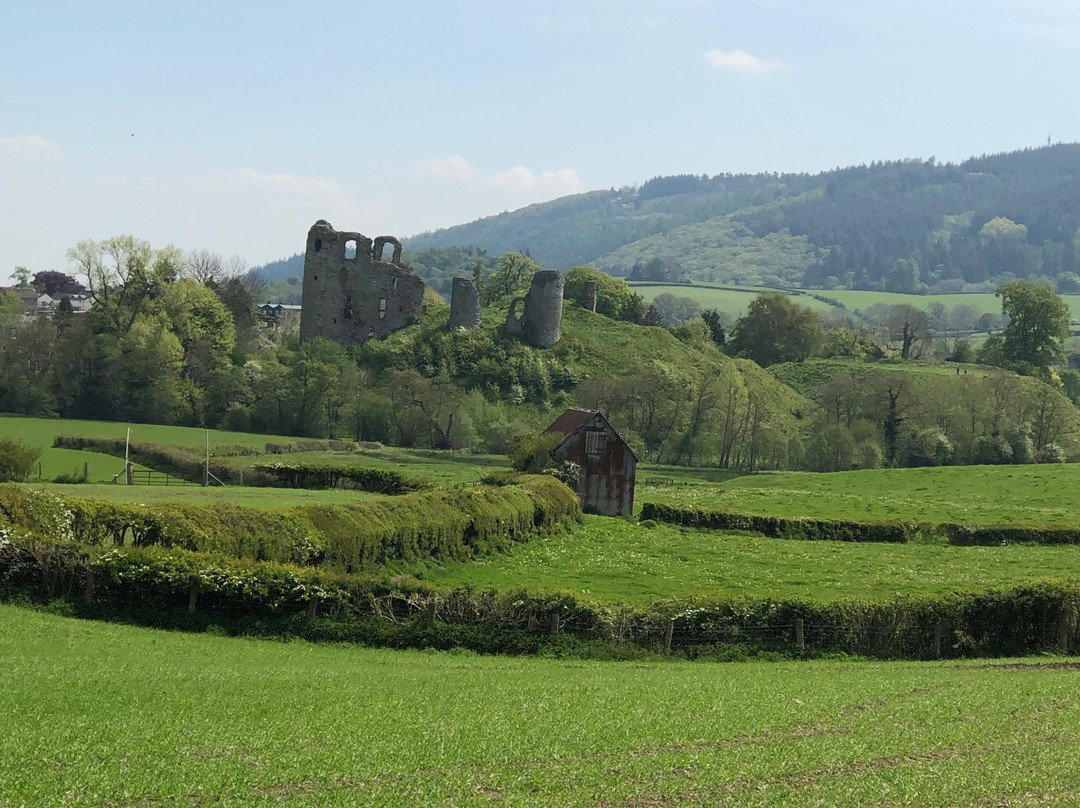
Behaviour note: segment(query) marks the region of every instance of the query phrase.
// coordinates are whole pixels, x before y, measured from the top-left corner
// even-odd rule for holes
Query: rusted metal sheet
[[[571,409],[562,415],[547,431],[565,434],[565,440],[552,452],[556,462],[571,461],[580,466],[581,475],[577,491],[586,512],[612,516],[631,515],[633,511],[634,489],[636,478],[636,456],[602,414],[597,411]]]

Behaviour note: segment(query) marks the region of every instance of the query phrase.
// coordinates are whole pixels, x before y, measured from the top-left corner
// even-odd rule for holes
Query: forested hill
[[[689,175],[653,178],[638,188],[592,192],[567,197],[407,239],[407,250],[474,246],[495,255],[512,250],[524,251],[551,269],[590,263],[611,273],[646,280],[681,279],[739,284],[880,289],[897,292],[988,290],[1009,276],[1053,278],[1061,291],[1080,291],[1078,229],[1080,225],[1080,144],[1067,144],[970,159],[960,164],[939,164],[932,159],[883,162],[815,174]]]

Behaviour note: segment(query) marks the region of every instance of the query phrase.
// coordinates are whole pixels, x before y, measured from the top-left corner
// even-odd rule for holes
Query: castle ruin
[[[425,283],[401,262],[402,246],[392,235],[371,239],[357,232],[336,231],[326,220],[319,220],[309,229],[305,251],[300,340],[322,338],[346,345],[360,344],[370,339],[384,337],[408,325],[424,308]],[[528,293],[511,301],[504,327],[509,333],[521,334],[532,347],[549,347],[559,341],[562,314],[564,278],[560,272],[550,270],[534,273]],[[449,327],[469,329],[479,326],[482,314],[478,288],[471,279],[453,278]],[[393,248],[390,260],[383,260],[388,245]]]
[[[303,294],[300,334],[302,341],[319,337],[348,345],[361,343],[372,338],[381,338],[405,326],[423,310],[424,283],[408,267],[401,264],[401,244],[395,237],[381,236],[372,240],[359,233],[336,231],[326,220],[319,220],[309,230],[304,261]],[[383,260],[387,245],[393,248],[390,261]]]
[[[482,313],[478,289],[472,280],[460,277],[455,277],[452,282],[451,304],[449,324],[450,329],[460,328],[471,329],[480,325]]]
[[[564,279],[562,273],[554,270],[545,270],[534,273],[529,291],[525,296],[515,298],[510,305],[504,327],[509,333],[523,334],[527,342],[534,347],[548,347],[559,342],[563,303]],[[518,303],[522,304],[522,313],[517,315]]]

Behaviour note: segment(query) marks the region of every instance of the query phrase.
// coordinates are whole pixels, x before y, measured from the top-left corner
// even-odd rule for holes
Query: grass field
[[[1080,548],[1069,546],[962,547],[932,544],[892,544],[796,541],[766,538],[761,536],[683,529],[663,524],[650,528],[611,518],[586,517],[585,525],[567,534],[546,537],[515,547],[511,554],[443,566],[433,563],[402,566],[401,571],[415,573],[437,584],[506,590],[521,587],[567,590],[582,593],[604,602],[645,606],[658,599],[724,595],[830,601],[850,597],[880,599],[904,595],[942,594],[1014,585],[1047,577],[1074,578],[1080,577]]]
[[[652,501],[711,509],[719,509],[780,516],[805,516],[844,519],[898,520],[933,523],[956,522],[979,524],[1080,525],[1080,512],[1072,501],[1072,493],[1080,489],[1080,464],[1050,464],[1018,466],[967,466],[912,469],[886,469],[828,473],[769,473],[740,477],[721,484],[703,483],[676,487],[638,486],[636,502]]]
[[[681,806],[685,805],[808,806],[1075,805],[1080,798],[1080,746],[1074,741],[1080,706],[1074,663],[1039,661],[955,664],[836,662],[790,663],[606,663],[370,650],[180,634],[82,622],[3,605],[0,609],[0,806],[419,806]]]
[[[807,294],[795,294],[797,303],[824,313],[834,310],[832,306],[809,295],[816,294],[837,300],[849,311],[864,310],[876,304],[894,305],[909,304],[926,311],[932,303],[940,303],[949,308],[963,304],[977,309],[981,313],[1001,314],[1001,300],[992,293],[961,294],[912,295],[899,293],[852,290],[814,290]],[[720,287],[701,284],[687,285],[678,284],[660,285],[630,283],[650,303],[657,295],[667,292],[680,297],[691,297],[705,308],[715,308],[736,317],[744,313],[749,303],[762,291],[779,291],[753,288]],[[1080,319],[1080,295],[1062,295],[1070,310],[1072,318]]]

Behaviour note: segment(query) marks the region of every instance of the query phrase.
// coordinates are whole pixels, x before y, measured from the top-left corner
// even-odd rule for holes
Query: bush
[[[564,436],[558,433],[544,432],[542,433],[522,436],[515,440],[508,455],[513,468],[524,473],[535,474],[541,473],[554,466],[552,452],[564,441]]]
[[[40,448],[31,446],[22,441],[4,438],[0,438],[0,482],[15,482],[24,481],[31,473],[42,452]]]

